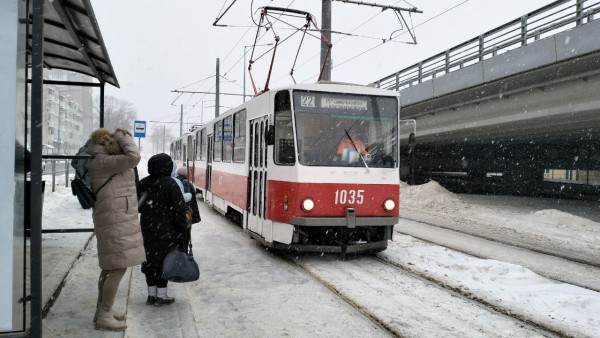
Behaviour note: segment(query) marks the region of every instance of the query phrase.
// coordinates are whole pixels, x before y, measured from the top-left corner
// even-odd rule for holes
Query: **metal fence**
[[[378,88],[400,90],[454,71],[506,52],[526,45],[532,42],[584,24],[596,19],[596,14],[600,13],[600,1],[584,0],[560,0],[550,4],[490,31],[436,55],[379,80],[375,84]]]
[[[52,186],[52,192],[54,192],[57,178],[59,175],[58,179],[62,179],[64,175],[65,187],[69,187],[69,179],[74,177],[75,171],[70,164],[71,160],[65,159],[47,159],[42,161],[43,175],[41,176],[46,177],[51,176]]]

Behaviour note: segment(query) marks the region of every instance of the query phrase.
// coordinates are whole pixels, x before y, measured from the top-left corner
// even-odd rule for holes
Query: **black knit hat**
[[[170,156],[164,153],[160,153],[152,156],[148,161],[148,173],[153,176],[170,176],[172,172],[173,168],[173,162]]]

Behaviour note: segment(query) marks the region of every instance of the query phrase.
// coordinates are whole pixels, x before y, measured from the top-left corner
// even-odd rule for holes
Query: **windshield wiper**
[[[346,129],[344,129],[346,136],[348,137],[351,142],[353,146],[356,150],[361,159],[364,164],[364,165],[368,170],[369,168],[361,152],[351,137]]]

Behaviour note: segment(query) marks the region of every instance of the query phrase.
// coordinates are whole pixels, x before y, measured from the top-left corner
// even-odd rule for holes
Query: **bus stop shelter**
[[[55,158],[70,159],[76,155],[43,155],[43,101],[45,84],[96,87],[100,89],[99,110],[99,127],[104,126],[104,90],[106,83],[119,88],[90,0],[2,0],[0,4],[0,85],[0,106],[3,112],[3,120],[0,126],[0,154],[3,160],[0,164],[0,192],[0,212],[5,224],[0,229],[0,335],[9,333],[13,336],[38,337],[42,336],[42,324],[43,312],[41,279],[42,269],[42,205],[43,198],[42,160]],[[96,80],[92,82],[56,81],[45,79],[43,69],[61,69],[88,75]],[[30,227],[28,240],[26,225]],[[29,239],[30,253],[26,252]],[[80,231],[94,231],[91,229],[80,229]],[[30,268],[27,276],[27,264]]]

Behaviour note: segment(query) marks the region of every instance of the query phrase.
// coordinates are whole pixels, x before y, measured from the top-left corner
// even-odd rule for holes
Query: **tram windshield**
[[[293,98],[296,124],[298,159],[300,164],[310,166],[328,166],[351,167],[367,166],[377,168],[392,168],[397,166],[398,148],[398,99],[391,97],[301,91],[294,91]]]

